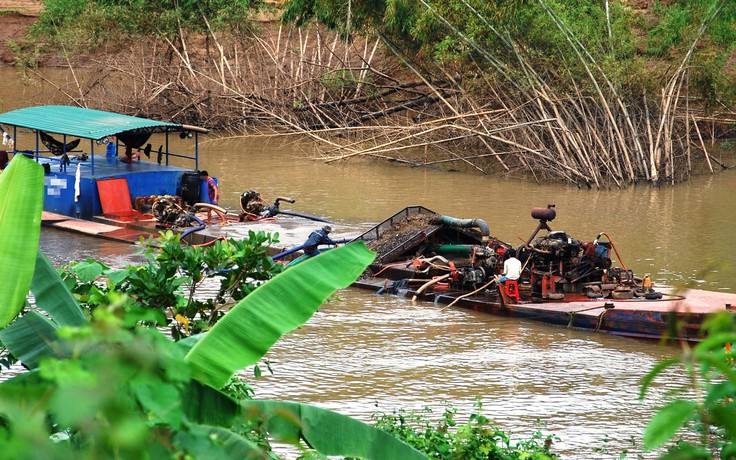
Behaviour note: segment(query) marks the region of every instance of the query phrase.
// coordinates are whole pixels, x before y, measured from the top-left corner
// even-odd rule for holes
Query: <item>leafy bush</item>
[[[61,269],[62,278],[67,287],[84,306],[93,310],[99,306],[111,303],[108,294],[117,291],[128,293],[127,309],[144,309],[149,312],[148,321],[171,327],[171,333],[175,340],[208,330],[224,315],[227,304],[243,299],[259,285],[283,271],[283,266],[275,263],[267,254],[269,246],[278,241],[278,234],[268,234],[264,232],[249,232],[248,238],[216,241],[213,245],[205,247],[189,247],[181,245],[180,234],[169,231],[162,233],[156,241],[142,242],[148,264],[114,270],[98,261],[90,260],[71,263]],[[213,285],[218,279],[220,287],[213,296],[207,297],[200,293],[202,285]]]
[[[206,1],[188,0],[177,1],[165,0],[46,0],[38,21],[32,26],[32,35],[39,46],[46,45],[49,50],[63,49],[71,53],[84,52],[104,44],[115,44],[133,38],[152,34],[173,37],[179,36],[182,30],[196,31],[219,30],[226,28],[237,30],[249,27],[252,13],[262,7],[261,0],[210,0]]]
[[[493,424],[491,420],[482,414],[482,403],[477,401],[467,423],[458,425],[455,419],[458,410],[449,403],[440,418],[433,427],[431,419],[432,411],[428,407],[419,413],[412,411],[398,410],[391,414],[379,413],[373,415],[377,427],[402,440],[432,458],[451,460],[512,460],[517,459],[546,460],[559,458],[549,450],[556,437],[550,435],[546,436],[538,431],[531,438],[512,443],[510,435]]]
[[[640,396],[644,398],[654,379],[664,374],[666,370],[674,366],[681,366],[690,378],[687,385],[670,393],[671,400],[655,414],[645,429],[644,438],[644,447],[651,450],[670,444],[665,455],[660,456],[660,460],[679,459],[736,459],[736,371],[731,347],[736,341],[736,327],[731,312],[723,312],[709,318],[703,325],[703,330],[707,332],[707,338],[692,348],[684,347],[682,356],[662,361],[652,369],[643,381]],[[678,435],[684,428],[690,436],[683,440]]]
[[[657,22],[650,32],[648,41],[647,52],[656,56],[661,56],[668,52],[689,46],[693,38],[699,31],[700,25],[715,11],[720,8],[719,12],[708,25],[706,32],[707,39],[716,47],[727,51],[733,49],[736,33],[733,24],[736,19],[736,6],[733,2],[720,0],[679,0],[671,2],[664,2],[658,1],[653,4],[653,9]]]

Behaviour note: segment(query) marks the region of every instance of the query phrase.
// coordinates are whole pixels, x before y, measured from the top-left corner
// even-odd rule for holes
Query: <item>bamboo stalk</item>
[[[696,132],[702,148],[711,174],[713,174],[713,168],[710,159],[710,155],[708,154],[708,150],[706,146],[697,123],[693,118],[693,124],[695,128]]]

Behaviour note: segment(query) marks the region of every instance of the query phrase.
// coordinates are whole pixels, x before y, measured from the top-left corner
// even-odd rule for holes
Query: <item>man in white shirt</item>
[[[506,251],[506,253],[509,257],[505,260],[504,265],[503,272],[498,282],[501,284],[509,280],[518,280],[521,274],[522,265],[519,259],[516,258],[516,253],[515,249],[511,248]]]

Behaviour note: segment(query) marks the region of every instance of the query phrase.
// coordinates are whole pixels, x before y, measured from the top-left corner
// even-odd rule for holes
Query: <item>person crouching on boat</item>
[[[521,274],[522,265],[519,259],[516,258],[516,253],[515,249],[511,248],[506,251],[506,253],[509,257],[504,261],[503,273],[498,281],[499,284],[502,284],[509,280],[518,280]]]
[[[205,181],[207,189],[208,204],[218,205],[219,197],[219,190],[213,178],[209,176],[208,171],[202,170],[200,173],[200,178]]]
[[[317,246],[322,245],[336,245],[337,243],[330,238],[329,234],[332,230],[331,225],[325,225],[320,229],[313,231],[309,236],[303,246],[304,253],[310,256],[318,255],[320,252]]]
[[[139,148],[138,150],[134,155],[133,152],[133,147],[131,146],[126,145],[125,153],[124,157],[120,159],[121,162],[129,164],[132,164],[134,160],[139,159],[140,157],[141,150]]]

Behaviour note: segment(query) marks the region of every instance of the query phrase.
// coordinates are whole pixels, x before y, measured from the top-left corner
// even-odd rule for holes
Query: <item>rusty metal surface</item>
[[[580,299],[572,301],[528,302],[503,306],[496,296],[485,295],[471,296],[455,301],[465,292],[427,292],[418,296],[418,300],[431,303],[447,305],[454,302],[453,306],[495,315],[519,318],[540,322],[552,325],[638,338],[660,339],[669,335],[668,327],[673,315],[677,321],[683,325],[675,339],[693,341],[699,340],[700,325],[709,314],[725,310],[726,303],[736,306],[736,294],[721,293],[699,290],[689,290],[683,295],[674,295],[675,291],[669,287],[661,290],[673,296],[660,300],[643,300]],[[357,281],[354,286],[366,289],[378,290],[386,285],[386,281],[379,278],[370,278]],[[417,294],[415,289],[402,289],[398,294],[410,298]]]

